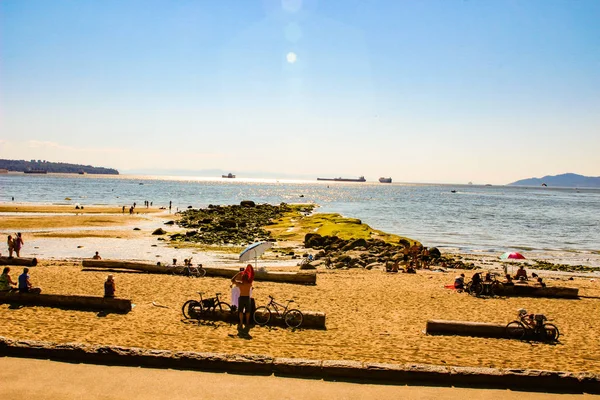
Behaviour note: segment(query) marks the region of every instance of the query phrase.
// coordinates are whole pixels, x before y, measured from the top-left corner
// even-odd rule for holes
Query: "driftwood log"
[[[306,311],[302,311],[303,317],[303,321],[299,328],[306,329],[326,329],[326,315],[324,312]],[[194,315],[194,319],[203,320],[223,321],[228,322],[235,323],[239,322],[239,316],[237,312],[214,310],[216,311],[209,311],[198,315]],[[272,312],[268,326],[281,326],[286,327],[285,321],[275,313]]]
[[[296,272],[274,271],[263,271],[257,270],[255,273],[255,280],[260,281],[267,281],[287,283],[293,283],[309,285],[316,285],[316,272]],[[235,274],[239,272],[239,269],[231,268],[209,267],[204,267],[207,273],[206,276],[219,277],[232,278]]]
[[[150,273],[167,274],[183,274],[184,266],[166,266],[147,263],[120,261],[121,260],[89,260],[87,259],[82,262],[83,267],[88,268],[121,269],[141,271]],[[316,285],[316,272],[294,272],[272,271],[255,271],[255,280],[260,281],[268,281],[309,285]],[[232,278],[240,269],[232,268],[205,267],[206,272],[206,276]]]
[[[11,291],[9,292],[0,292],[0,303],[22,305],[29,305],[55,307],[68,309],[83,310],[93,310],[123,312],[129,312],[132,308],[131,300],[115,298],[108,298],[92,296],[74,295],[21,293],[17,291]]]
[[[579,289],[577,288],[550,286],[543,287],[531,285],[516,284],[513,286],[505,286],[502,288],[495,291],[497,295],[505,296],[528,297],[562,298],[571,298],[575,299],[579,297],[578,293]]]
[[[0,256],[0,265],[4,265],[25,266],[36,266],[37,264],[37,259],[35,258],[14,257],[10,257]]]
[[[509,338],[506,328],[506,324],[486,323],[463,321],[433,320],[428,320],[426,326],[426,333],[432,335],[448,335],[467,336],[491,338]]]

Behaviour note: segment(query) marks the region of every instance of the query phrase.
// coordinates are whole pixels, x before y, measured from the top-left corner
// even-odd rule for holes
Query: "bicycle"
[[[471,295],[478,297],[481,296],[495,296],[497,292],[501,292],[504,288],[504,284],[497,279],[497,273],[488,273],[485,280],[478,279],[480,280],[474,283],[473,281],[469,282],[465,287],[465,291]],[[482,273],[478,273],[479,275]]]
[[[216,293],[215,297],[204,299],[202,296],[204,292],[197,292],[200,296],[200,301],[194,300],[188,300],[183,304],[182,309],[183,316],[187,319],[197,319],[204,314],[210,312],[214,313],[218,310],[224,312],[231,312],[231,307],[228,303],[221,301],[219,297],[222,293]]]
[[[191,265],[186,265],[182,268],[178,266],[174,265],[172,266],[168,266],[168,270],[171,275],[182,275],[190,277],[203,277],[206,275],[206,271],[200,263],[197,267]]]
[[[272,296],[269,296],[270,300],[267,306],[257,307],[253,314],[254,321],[257,325],[264,326],[270,322],[272,314],[271,307],[277,315],[277,317],[283,319],[286,325],[291,328],[297,328],[303,323],[303,315],[301,311],[297,309],[288,309],[290,304],[295,300],[287,300],[287,306],[276,302]],[[281,308],[284,310],[280,313]]]
[[[520,319],[509,322],[506,327],[506,335],[511,339],[516,339],[520,340],[527,336],[543,341],[558,341],[560,334],[558,327],[551,323],[546,323],[547,319],[545,315],[541,314],[531,314],[529,315],[525,312],[520,311],[518,318]]]
[[[206,275],[206,271],[203,267],[201,263],[197,265],[199,266],[195,267],[194,266],[190,264],[186,266],[185,265],[181,273],[183,275],[190,277],[203,277]]]

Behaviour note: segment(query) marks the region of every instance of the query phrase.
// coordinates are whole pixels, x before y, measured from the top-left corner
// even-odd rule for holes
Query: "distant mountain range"
[[[508,185],[523,186],[550,186],[557,187],[596,188],[600,188],[600,177],[592,177],[584,176],[572,173],[566,173],[561,175],[551,176],[545,176],[542,178],[532,178],[519,180]]]
[[[119,171],[111,168],[95,167],[88,165],[71,164],[58,162],[51,162],[44,160],[33,160],[29,161],[21,160],[16,160],[0,159],[0,169],[5,169],[9,171],[25,172],[28,171],[45,171],[49,173],[69,173],[104,174],[119,175]]]

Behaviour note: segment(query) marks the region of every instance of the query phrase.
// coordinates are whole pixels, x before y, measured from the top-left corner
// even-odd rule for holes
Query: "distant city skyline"
[[[572,172],[588,176],[600,176],[600,23],[600,2],[593,0],[470,1],[268,0],[238,2],[142,0],[73,2],[52,2],[41,0],[3,0],[0,4],[0,158],[65,162],[115,168],[126,173],[220,171],[276,177],[364,176],[371,180],[390,175],[397,182],[506,184],[520,179]]]

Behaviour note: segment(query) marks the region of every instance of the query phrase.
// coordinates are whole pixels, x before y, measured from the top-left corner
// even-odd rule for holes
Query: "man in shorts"
[[[240,277],[234,282],[239,289],[240,293],[238,300],[238,311],[239,319],[238,330],[242,331],[244,320],[247,329],[248,329],[250,322],[251,301],[250,292],[252,284],[247,274],[242,273]]]

